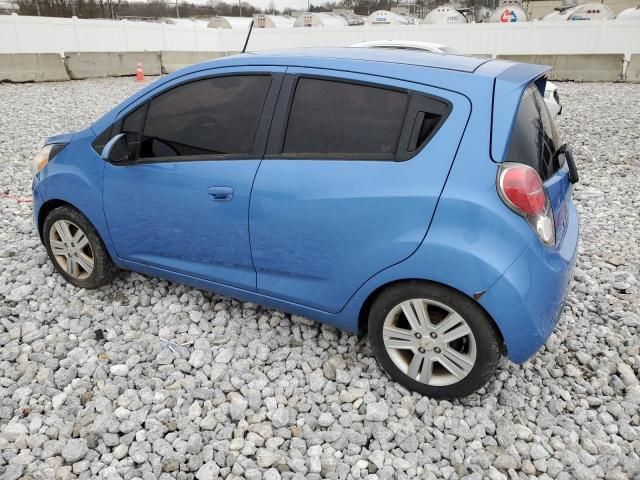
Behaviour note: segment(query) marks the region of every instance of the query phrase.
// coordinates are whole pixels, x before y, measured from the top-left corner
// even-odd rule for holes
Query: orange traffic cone
[[[137,65],[136,77],[136,81],[139,82],[144,82],[144,75],[141,62],[140,61]]]

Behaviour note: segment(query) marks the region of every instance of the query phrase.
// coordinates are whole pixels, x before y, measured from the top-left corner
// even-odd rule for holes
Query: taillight
[[[515,212],[525,218],[542,242],[547,245],[553,245],[555,241],[555,232],[553,214],[545,187],[538,173],[531,167],[523,164],[513,163],[503,163],[500,168],[497,184],[499,194],[506,205]]]
[[[546,197],[543,184],[537,172],[532,168],[525,165],[508,165],[501,173],[500,186],[505,200],[509,202],[510,206],[521,213],[529,215],[538,215],[544,211],[546,201]]]

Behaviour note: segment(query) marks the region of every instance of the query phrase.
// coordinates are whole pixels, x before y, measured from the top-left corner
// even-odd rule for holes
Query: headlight
[[[32,175],[35,175],[45,167],[49,161],[53,159],[65,146],[65,144],[49,144],[44,146],[42,150],[33,158],[31,166]]]

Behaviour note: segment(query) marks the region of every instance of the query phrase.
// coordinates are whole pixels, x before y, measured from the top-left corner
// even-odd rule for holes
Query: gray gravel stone
[[[380,401],[371,403],[366,406],[366,419],[370,421],[384,421],[388,418],[389,414],[389,409],[385,401]]]
[[[532,459],[536,460],[549,457],[549,453],[542,446],[538,444],[532,444],[530,448],[530,452],[529,453]]]
[[[4,426],[2,430],[2,438],[9,442],[15,442],[20,436],[28,433],[27,427],[23,424],[16,421],[13,421]]]
[[[231,419],[235,421],[239,420],[244,417],[246,411],[248,406],[247,400],[241,395],[235,392],[231,392],[229,395],[230,404],[229,411]]]
[[[84,458],[88,451],[87,443],[85,439],[70,439],[62,448],[61,452],[62,456],[66,462],[70,463],[74,463]]]
[[[207,480],[214,479],[218,477],[220,472],[220,468],[214,461],[209,461],[200,467],[195,475],[198,480]]]
[[[273,465],[279,460],[280,456],[278,453],[264,449],[259,449],[256,455],[257,464],[261,467],[267,468]]]
[[[625,386],[629,386],[638,384],[639,382],[638,378],[633,370],[628,364],[624,363],[620,363],[617,368],[618,368],[618,373]]]
[[[281,480],[281,476],[279,472],[279,471],[274,468],[270,468],[264,472],[262,476],[263,480]]]
[[[127,376],[129,372],[129,367],[126,365],[112,365],[110,369],[111,374],[115,376]]]
[[[289,410],[283,407],[280,407],[273,411],[270,418],[275,428],[280,428],[286,426],[289,422]]]
[[[511,469],[515,469],[518,467],[518,463],[517,459],[510,455],[504,454],[496,457],[493,464],[496,468],[504,470]]]

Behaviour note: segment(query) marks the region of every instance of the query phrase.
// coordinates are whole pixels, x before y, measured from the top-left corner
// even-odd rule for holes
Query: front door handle
[[[208,187],[207,191],[210,197],[214,201],[228,201],[232,200],[233,194],[233,188],[229,187],[217,187],[211,186],[213,187]]]

